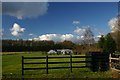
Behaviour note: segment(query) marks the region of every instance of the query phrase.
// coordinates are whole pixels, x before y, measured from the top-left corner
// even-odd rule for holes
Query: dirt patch
[[[120,80],[120,70],[112,69],[112,74],[113,78],[119,78]]]

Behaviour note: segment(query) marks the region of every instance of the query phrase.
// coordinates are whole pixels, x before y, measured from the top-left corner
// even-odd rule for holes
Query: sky
[[[2,31],[2,38],[5,39],[27,39],[32,40],[30,39],[41,40],[48,40],[61,41],[66,40],[77,41],[81,40],[82,36],[81,34],[84,32],[84,28],[89,27],[93,33],[95,37],[96,37],[102,34],[106,34],[110,32],[111,31],[111,27],[110,27],[114,21],[113,19],[117,16],[118,12],[118,6],[117,2],[36,2],[38,3],[32,2],[33,3],[28,2],[24,3],[16,2],[3,2],[2,7],[2,30],[0,30],[1,33]],[[111,20],[111,24],[110,22]]]

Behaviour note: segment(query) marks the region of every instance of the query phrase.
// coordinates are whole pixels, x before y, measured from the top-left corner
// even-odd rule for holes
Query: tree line
[[[2,40],[2,52],[16,52],[31,51],[46,51],[46,52],[52,49],[54,50],[61,49],[70,49],[74,51],[74,53],[81,53],[86,52],[87,49],[88,51],[88,46],[85,45],[87,44],[80,44],[74,43],[70,41],[66,41],[66,40],[62,42],[55,42],[51,40],[52,41],[37,41],[31,40],[33,41],[28,40],[24,40],[20,39],[21,40]],[[103,36],[99,39],[97,43],[91,44],[89,48],[89,51],[94,51],[101,50],[106,53],[114,53],[117,49],[118,51],[117,46],[115,40],[113,39],[110,33],[106,34],[108,35]]]
[[[24,40],[20,39],[22,40],[2,40],[2,51],[5,52],[14,52],[18,51],[16,52],[29,51],[48,51],[52,49],[56,50],[57,49],[72,49],[74,45],[75,47],[75,45],[73,42],[69,41],[58,42],[56,43],[53,41],[34,41]]]

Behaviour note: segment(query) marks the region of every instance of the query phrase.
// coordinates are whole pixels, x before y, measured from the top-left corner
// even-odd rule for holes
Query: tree
[[[85,30],[82,36],[83,36],[84,43],[87,44],[94,44],[95,43],[94,36],[94,35],[90,27],[86,28],[85,29]]]
[[[107,54],[114,53],[116,49],[116,44],[110,33],[108,33],[104,38],[103,34],[102,37],[99,39],[98,44],[99,48],[102,48],[103,52]]]
[[[92,44],[93,46],[94,42],[95,44],[94,35],[90,27],[86,27],[88,28],[85,28],[84,32],[82,36],[83,36],[83,43],[85,50],[84,49],[85,53],[87,53],[91,50],[89,50]]]
[[[116,49],[116,44],[110,33],[108,33],[105,37],[105,43],[104,41],[103,51],[108,54],[110,53],[114,53]]]
[[[74,44],[72,41],[68,41],[66,40],[62,42],[61,43],[64,49],[73,49],[71,48],[75,45]]]
[[[78,44],[76,44],[72,47],[74,48],[72,49],[75,54],[81,54],[82,50],[82,45]]]
[[[112,32],[111,34],[115,41],[117,46],[117,49],[120,53],[120,31],[114,31],[116,32]]]
[[[117,49],[120,53],[120,36],[119,38],[120,34],[120,12],[119,15],[115,18],[113,18],[113,19],[109,21],[111,29],[112,30],[111,33],[112,36],[115,41],[117,46]],[[119,2],[119,4],[120,4],[120,3]]]
[[[101,35],[100,40],[99,38],[98,44],[99,48],[103,48],[105,40],[104,35]]]

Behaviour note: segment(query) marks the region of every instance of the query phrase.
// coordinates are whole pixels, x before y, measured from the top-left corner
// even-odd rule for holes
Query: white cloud
[[[73,24],[80,24],[80,21],[73,21]]]
[[[32,41],[34,39],[29,39],[27,40]]]
[[[33,3],[29,2],[22,2],[16,3],[18,2],[14,2],[10,3],[3,3],[3,7],[2,5],[3,10],[3,14],[15,17],[19,19],[28,18],[36,17],[46,14],[48,9],[48,3],[46,2],[31,2]]]
[[[61,40],[61,35],[59,34],[47,34],[39,36],[39,40],[52,40],[56,42],[60,42]]]
[[[118,18],[112,18],[108,23],[109,26],[111,30],[111,32],[120,31],[120,26],[118,26]]]
[[[29,36],[33,36],[35,34],[31,33],[30,32]]]
[[[10,33],[14,36],[20,36],[20,34],[16,31],[14,31]]]
[[[85,36],[81,36],[82,40],[84,37]]]
[[[78,34],[82,34],[85,30],[85,29],[77,27],[76,28],[74,31],[74,33]]]
[[[99,41],[99,39],[103,36],[104,37],[106,35],[103,34],[101,34],[94,37],[95,42]]]
[[[101,38],[103,36],[99,35],[98,34],[97,38]]]
[[[64,34],[66,35],[61,35],[61,37],[62,41],[67,40],[73,40],[74,38],[75,37],[71,34]]]
[[[24,32],[25,28],[21,28],[20,25],[19,25],[16,23],[14,23],[13,28],[12,27],[11,31],[22,32]]]
[[[84,37],[85,34],[89,36],[90,38],[89,37],[90,40],[93,39],[92,36],[93,38],[92,33],[89,27],[87,28],[81,28],[77,27],[74,31],[76,33],[77,33],[77,35],[75,34],[47,34],[41,35],[38,37],[33,38],[33,40],[39,41],[40,39],[40,41],[45,40],[52,40],[56,42],[62,42],[66,40],[67,40],[71,41],[75,43],[79,43],[83,40],[85,40],[85,35]],[[89,34],[86,34],[87,33]],[[31,40],[31,39],[30,38],[30,40]]]
[[[37,41],[41,40],[39,41],[46,40],[52,40],[56,42],[61,42],[65,40],[68,40],[74,42],[80,42],[81,38],[80,38],[77,36],[70,34],[62,34],[64,35],[58,34],[44,34],[46,35],[42,35],[38,37],[33,39],[34,40],[39,40]],[[30,38],[30,40],[31,40],[31,39]]]
[[[25,28],[21,28],[20,25],[19,25],[16,23],[14,23],[12,29],[10,29],[12,35],[17,37],[21,35],[21,33],[25,31]]]

